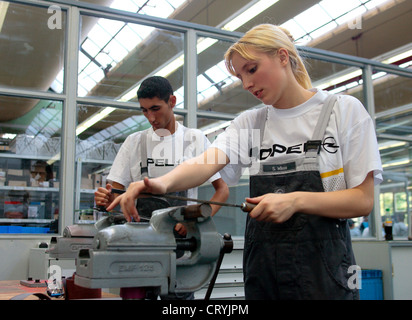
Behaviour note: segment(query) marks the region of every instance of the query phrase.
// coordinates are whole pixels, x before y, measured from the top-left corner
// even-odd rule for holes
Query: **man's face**
[[[152,126],[155,131],[159,129],[166,129],[170,131],[168,132],[174,133],[174,129],[175,121],[173,111],[173,109],[176,103],[176,96],[171,95],[168,102],[166,102],[156,97],[152,98],[140,98],[139,101],[141,109],[144,115],[148,120]]]

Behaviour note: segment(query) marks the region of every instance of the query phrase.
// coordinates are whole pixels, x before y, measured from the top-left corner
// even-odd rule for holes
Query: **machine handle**
[[[209,284],[209,286],[205,296],[205,300],[209,300],[220,269],[221,264],[223,260],[225,252],[226,253],[230,253],[233,249],[233,241],[230,234],[226,233],[223,235],[224,245],[220,253],[216,266],[215,272]]]

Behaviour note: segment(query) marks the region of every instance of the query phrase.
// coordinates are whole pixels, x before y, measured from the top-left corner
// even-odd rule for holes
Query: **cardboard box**
[[[7,172],[8,175],[21,176],[23,176],[23,169],[8,169]]]
[[[8,186],[23,187],[27,187],[27,182],[25,181],[9,180],[8,182]]]
[[[81,180],[81,189],[93,189],[93,180],[91,178],[87,177],[82,177]]]

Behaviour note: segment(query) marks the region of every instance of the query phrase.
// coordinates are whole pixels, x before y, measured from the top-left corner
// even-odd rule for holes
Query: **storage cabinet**
[[[92,209],[95,207],[94,198],[94,192],[98,187],[106,185],[106,179],[113,161],[114,160],[83,159],[79,157],[76,162],[76,179],[75,202],[75,223],[94,223],[99,217],[99,213]]]
[[[60,146],[60,139],[49,139],[41,146],[35,143],[37,140],[24,135],[18,135],[14,146],[10,147],[10,152],[0,152],[0,233],[58,233],[59,203],[61,185],[59,156]],[[75,188],[73,197],[74,205],[74,212],[65,212],[65,214],[73,215],[73,223],[94,223],[99,217],[93,209],[94,205],[94,192],[100,186],[105,184],[105,179],[120,146],[108,141],[99,141],[77,140],[76,145],[76,177],[63,177],[67,179],[75,179]],[[48,146],[47,151],[44,145]]]

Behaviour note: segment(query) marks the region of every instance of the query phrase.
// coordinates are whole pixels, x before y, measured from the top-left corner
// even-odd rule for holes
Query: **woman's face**
[[[236,75],[242,82],[244,89],[249,91],[266,105],[271,105],[275,106],[281,98],[281,97],[286,85],[286,67],[288,60],[287,51],[281,48],[276,56],[272,56],[252,50],[253,55],[257,58],[254,60],[248,60],[244,58],[236,52],[232,55],[232,66],[236,73]]]

